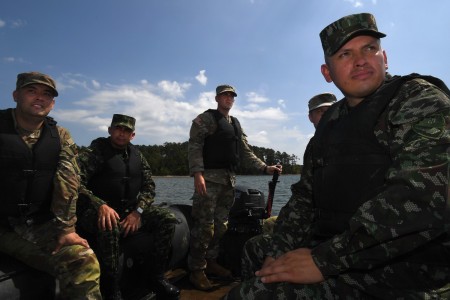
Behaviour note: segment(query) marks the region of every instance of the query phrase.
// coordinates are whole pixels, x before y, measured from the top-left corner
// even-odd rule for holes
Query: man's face
[[[349,41],[332,56],[327,58],[327,64],[322,65],[321,70],[323,75],[327,82],[333,82],[341,91],[346,96],[350,103],[356,104],[364,98],[375,92],[384,80],[387,67],[387,60],[385,52],[381,48],[379,39],[369,36],[357,36]]]
[[[125,149],[132,139],[134,138],[135,134],[132,130],[126,127],[122,126],[114,126],[108,128],[108,133],[109,131],[111,143],[114,148],[121,149]]]
[[[315,128],[316,128],[322,116],[329,108],[329,106],[322,106],[324,107],[320,107],[309,112],[309,116],[308,114],[310,120],[313,124]]]
[[[13,96],[14,100],[17,104],[16,110],[25,117],[39,118],[43,118],[48,115],[53,108],[55,103],[53,90],[49,87],[45,85],[41,84],[31,84],[13,92]]]
[[[216,100],[218,104],[218,108],[221,109],[226,110],[230,110],[232,107],[234,103],[234,94],[230,92],[225,92],[216,96]]]

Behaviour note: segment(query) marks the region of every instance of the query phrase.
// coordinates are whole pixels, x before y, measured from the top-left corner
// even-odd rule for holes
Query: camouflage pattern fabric
[[[228,214],[234,201],[234,187],[236,183],[236,177],[233,171],[226,169],[205,169],[203,162],[203,150],[204,142],[207,136],[213,134],[217,128],[217,123],[212,113],[208,112],[204,112],[194,119],[190,130],[190,136],[188,146],[188,153],[190,173],[191,177],[196,172],[203,172],[203,176],[206,182],[207,196],[203,197],[194,192],[192,214],[194,225],[191,231],[191,244],[190,253],[188,259],[189,269],[194,270],[205,269],[206,265],[206,259],[215,259],[218,255],[218,246],[221,239],[226,230],[226,222]],[[248,145],[245,133],[242,128],[243,134],[241,140],[241,159],[251,164],[257,169],[261,169],[266,165],[251,150]]]
[[[188,259],[188,265],[190,270],[202,270],[206,268],[206,259],[210,259],[214,260],[218,257],[220,241],[227,229],[227,221],[229,212],[234,202],[234,189],[231,184],[225,185],[212,182],[206,181],[206,187],[208,195],[203,197],[194,192],[192,210],[193,227],[191,231],[190,249]]]
[[[217,123],[212,113],[208,112],[204,112],[194,119],[190,131],[190,136],[188,146],[188,155],[190,174],[192,177],[195,172],[204,172],[204,176],[205,180],[217,183],[226,184],[231,183],[234,187],[235,181],[235,173],[225,169],[207,169],[205,170],[203,162],[203,150],[204,142],[207,136],[213,134],[217,128]],[[257,169],[262,169],[266,164],[256,156],[249,147],[244,131],[242,128],[243,133],[241,141],[241,160],[252,165]]]
[[[70,233],[75,231],[76,213],[76,205],[78,197],[79,181],[79,170],[77,162],[77,148],[67,130],[62,127],[57,126],[58,132],[60,136],[61,146],[60,158],[53,182],[54,186],[51,208],[55,218],[43,224],[28,226],[24,224],[14,226],[12,229],[0,227],[0,251],[12,256],[30,266],[46,272],[59,279],[61,294],[61,299],[101,299],[99,288],[100,269],[97,259],[92,250],[79,245],[65,246],[55,254],[51,254],[57,243],[57,238],[61,235]],[[24,140],[30,148],[37,142],[40,136],[40,130],[35,132],[21,135]]]
[[[101,148],[105,138],[100,138],[93,141],[89,147],[80,152],[78,158],[78,162],[81,171],[80,176],[81,180],[80,193],[88,197],[93,205],[98,209],[102,205],[107,203],[92,193],[90,190],[86,188],[86,184],[99,169],[100,171],[105,161]],[[140,207],[144,209],[151,206],[154,201],[155,194],[155,184],[152,178],[152,173],[151,168],[147,161],[141,152],[138,151],[142,165],[142,179],[143,183],[137,199],[138,200],[137,207]]]
[[[312,241],[310,227],[315,217],[312,199],[312,171],[311,153],[305,153],[305,163],[300,181],[291,187],[292,196],[280,212],[272,236],[256,237],[247,243],[243,260],[243,282],[229,293],[227,299],[302,299],[449,299],[441,295],[450,281],[449,192],[450,99],[442,90],[422,79],[415,79],[405,83],[389,104],[384,115],[388,120],[375,125],[374,132],[379,142],[389,147],[393,162],[387,173],[384,190],[360,207],[349,221],[351,228],[318,245]],[[262,266],[263,257],[270,256],[276,258],[289,251],[303,247],[311,248],[314,261],[326,279],[320,284],[305,285],[286,283],[264,285],[251,274]],[[428,197],[409,198],[410,190],[416,190],[417,195],[427,191]],[[400,184],[408,188],[399,190],[394,194],[388,188],[395,184]],[[338,114],[343,115],[348,113],[346,106],[342,105]]]
[[[47,233],[54,231],[55,224],[55,220],[36,226],[16,226],[15,231],[0,226],[0,251],[14,257],[32,267],[50,274],[59,279],[60,294],[59,299],[75,300],[82,299],[102,299],[99,288],[100,268],[96,257],[92,249],[78,245],[66,246],[55,254],[51,254],[56,245],[56,240],[54,236]]]
[[[92,143],[90,147],[79,154],[79,161],[81,172],[81,181],[80,204],[77,212],[79,220],[77,224],[83,230],[93,235],[96,240],[96,252],[102,266],[102,272],[107,272],[110,276],[117,275],[119,266],[119,257],[121,252],[120,243],[123,239],[132,239],[133,235],[123,238],[121,235],[121,230],[120,225],[111,231],[98,231],[98,208],[104,204],[109,204],[104,200],[99,198],[94,195],[86,188],[86,184],[91,177],[99,170],[101,170],[104,160],[102,153],[98,148],[100,143]],[[176,225],[178,221],[172,212],[164,208],[151,205],[154,201],[155,191],[155,184],[152,178],[151,168],[141,152],[139,154],[141,159],[143,182],[138,198],[138,206],[142,208],[140,233],[148,234],[153,236],[153,243],[150,248],[147,259],[155,263],[147,271],[153,275],[162,275],[166,270],[171,250],[171,244]],[[122,211],[118,211],[119,215],[126,215],[132,212],[129,210]]]

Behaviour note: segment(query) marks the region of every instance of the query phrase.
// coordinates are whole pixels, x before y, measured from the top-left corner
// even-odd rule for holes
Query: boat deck
[[[171,272],[168,277],[172,277],[174,279],[170,280],[181,290],[181,295],[180,300],[218,300],[222,298],[231,288],[235,286],[239,283],[239,279],[233,280],[223,280],[216,278],[209,278],[213,287],[213,289],[209,291],[204,291],[196,290],[193,286],[189,281],[189,277],[186,271],[182,269],[178,269]]]

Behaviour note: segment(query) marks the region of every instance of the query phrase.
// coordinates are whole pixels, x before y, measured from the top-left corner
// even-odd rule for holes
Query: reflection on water
[[[194,192],[193,177],[153,177],[156,185],[156,197],[155,202],[158,203],[166,202],[170,204],[192,204],[191,198]],[[280,175],[278,183],[276,187],[272,211],[273,215],[277,215],[282,206],[287,202],[291,194],[290,187],[291,185],[299,180],[300,176],[298,175]],[[258,175],[260,176],[237,176],[237,185],[244,186],[258,190],[264,194],[265,200],[267,200],[268,188],[268,183],[273,178],[270,176]]]

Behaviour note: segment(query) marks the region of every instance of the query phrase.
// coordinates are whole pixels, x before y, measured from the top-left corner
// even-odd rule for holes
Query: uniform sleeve
[[[190,130],[188,146],[188,156],[189,164],[190,176],[193,176],[195,172],[204,172],[203,154],[203,150],[204,142],[207,136],[213,133],[217,128],[214,118],[211,113],[203,113],[196,117],[193,121]]]
[[[98,140],[94,140],[88,148],[84,148],[80,153],[78,158],[78,162],[80,167],[80,177],[81,181],[80,188],[80,194],[87,198],[93,206],[98,210],[102,204],[106,204],[106,202],[96,196],[87,188],[87,184],[92,177],[99,171],[102,166],[104,162],[103,157],[100,150],[100,144]]]
[[[309,247],[311,231],[310,225],[314,217],[314,212],[312,204],[312,173],[311,140],[306,148],[303,160],[303,166],[299,182],[292,185],[291,190],[292,194],[289,200],[281,210],[277,218],[272,237],[272,251],[267,253],[268,256],[277,257],[289,251],[302,247]]]
[[[389,146],[393,162],[387,173],[387,181],[382,191],[375,197],[362,205],[350,221],[350,229],[313,249],[312,254],[315,261],[324,276],[334,275],[355,268],[363,270],[373,268],[416,249],[446,234],[449,223],[448,201],[449,195],[449,155],[448,151],[450,144],[450,100],[441,90],[423,80],[417,79],[405,84],[391,102],[388,115],[388,131],[375,132],[379,140]]]
[[[152,177],[152,173],[151,168],[149,164],[141,152],[139,150],[140,159],[141,157],[143,182],[138,196],[138,206],[145,209],[151,206],[154,201],[155,193],[155,183]]]
[[[51,209],[56,218],[56,223],[58,234],[67,234],[75,231],[76,215],[76,205],[78,197],[78,193],[80,184],[79,169],[77,162],[77,146],[73,141],[69,132],[65,128],[57,126],[61,141],[61,150],[56,172],[53,181],[54,186],[52,198]]]

